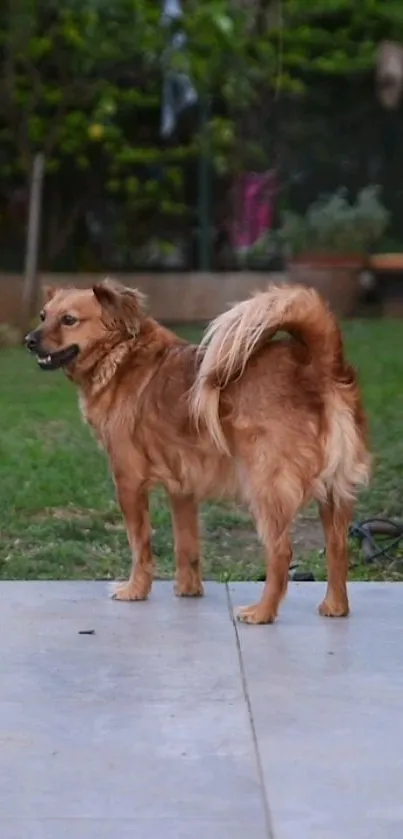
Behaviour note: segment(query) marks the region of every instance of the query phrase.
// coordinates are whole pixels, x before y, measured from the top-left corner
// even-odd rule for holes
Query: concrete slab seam
[[[264,779],[263,767],[260,752],[255,724],[253,716],[253,711],[247,683],[246,670],[244,664],[238,625],[234,613],[234,607],[232,603],[230,591],[228,583],[225,583],[226,589],[229,617],[234,629],[236,647],[240,671],[242,686],[245,702],[247,707],[249,723],[251,732],[257,769],[261,791],[263,808],[267,834],[267,839],[275,839],[273,824]]]

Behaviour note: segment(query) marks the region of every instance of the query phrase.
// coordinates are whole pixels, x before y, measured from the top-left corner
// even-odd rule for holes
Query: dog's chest
[[[99,409],[91,405],[91,404],[82,392],[79,396],[79,407],[83,422],[89,426],[93,432],[95,437],[101,445],[104,445],[104,441],[102,431],[102,427],[97,419],[97,415],[99,414]]]
[[[84,423],[87,424],[91,424],[89,418],[88,413],[88,404],[85,396],[81,393],[80,392],[78,401],[79,405],[79,409]]]

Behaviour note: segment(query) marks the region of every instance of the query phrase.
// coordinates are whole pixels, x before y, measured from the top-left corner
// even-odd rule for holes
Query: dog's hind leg
[[[148,494],[144,487],[136,486],[131,478],[126,479],[120,476],[116,483],[118,500],[125,520],[129,542],[132,553],[132,565],[130,577],[127,583],[118,584],[113,591],[113,597],[118,600],[131,601],[146,599],[152,587],[154,568],[151,545],[151,533],[148,503]]]
[[[203,596],[203,589],[199,548],[199,534],[198,507],[193,497],[183,496],[170,496],[175,547],[176,570],[175,595],[183,597]]]
[[[296,482],[292,483],[285,474],[282,479],[274,480],[270,487],[263,495],[259,493],[251,496],[251,508],[254,515],[258,531],[267,552],[267,567],[266,580],[261,598],[259,602],[250,606],[240,608],[237,612],[237,617],[240,621],[252,624],[272,623],[276,618],[279,606],[287,590],[289,568],[292,556],[292,546],[289,532],[290,526],[302,501],[303,494]]]
[[[325,598],[319,607],[319,612],[322,616],[331,617],[343,617],[349,614],[349,606],[347,590],[348,564],[348,530],[352,516],[353,503],[349,501],[340,501],[336,504],[332,495],[330,495],[325,503],[320,504],[320,513],[325,535],[328,569],[328,580]]]

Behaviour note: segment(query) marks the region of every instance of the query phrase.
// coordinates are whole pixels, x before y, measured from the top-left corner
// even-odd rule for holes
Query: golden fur
[[[240,609],[237,617],[249,623],[273,622],[286,589],[292,552],[289,528],[300,507],[316,498],[325,530],[329,573],[327,592],[319,611],[325,616],[342,616],[348,614],[347,579],[347,534],[357,488],[369,480],[370,462],[365,440],[365,421],[354,371],[344,359],[341,335],[336,321],[316,292],[301,286],[274,286],[229,309],[211,324],[199,348],[185,342],[146,315],[140,294],[108,280],[89,290],[53,289],[47,290],[43,325],[34,333],[43,353],[56,353],[75,344],[78,354],[64,369],[79,388],[81,411],[108,455],[118,498],[126,523],[133,563],[129,581],[116,589],[115,598],[123,600],[145,599],[151,590],[153,572],[147,495],[154,484],[163,484],[171,501],[177,569],[176,593],[185,597],[203,594],[199,555],[198,504],[210,496],[239,497],[251,510],[268,557],[266,582],[259,603]],[[279,330],[290,333],[287,339],[271,340]],[[67,327],[61,320],[66,313],[77,320]]]

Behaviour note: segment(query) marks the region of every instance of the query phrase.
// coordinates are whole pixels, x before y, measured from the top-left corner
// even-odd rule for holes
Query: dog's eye
[[[42,310],[39,315],[40,320],[43,321],[45,320],[46,314],[44,310]]]
[[[74,316],[70,314],[66,314],[61,317],[61,321],[62,325],[68,326],[72,326],[76,324],[79,320]]]

